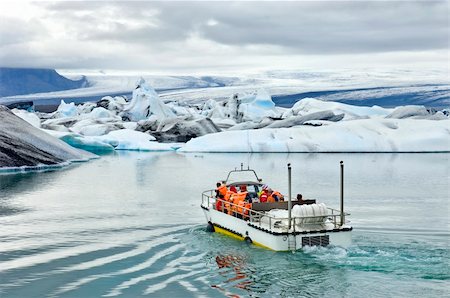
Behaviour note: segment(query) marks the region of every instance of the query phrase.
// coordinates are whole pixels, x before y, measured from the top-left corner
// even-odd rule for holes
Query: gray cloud
[[[116,3],[104,2],[65,2],[48,5],[49,12],[54,16],[59,14],[70,20],[74,27],[78,28],[78,35],[81,39],[90,40],[106,39],[121,42],[144,43],[150,41],[157,41],[161,42],[185,39],[194,32],[207,39],[227,45],[274,45],[294,49],[302,53],[328,53],[373,52],[408,50],[441,49],[448,47],[448,7],[446,1],[416,2],[369,2],[278,2],[209,2],[120,2]],[[218,25],[208,27],[207,22],[213,18]],[[134,28],[128,22],[138,22],[142,25]],[[76,15],[86,10],[88,14]]]
[[[22,20],[8,20],[9,26],[0,30],[0,59],[16,59],[19,54],[27,51],[9,44],[40,39],[40,48],[32,54],[34,60],[42,56],[42,61],[51,61],[51,56],[41,54],[46,52],[59,57],[55,63],[63,64],[67,67],[90,67],[99,68],[117,64],[118,58],[129,65],[150,64],[146,66],[162,67],[165,59],[189,64],[190,59],[194,60],[204,56],[208,57],[208,63],[213,63],[236,53],[241,53],[243,57],[256,57],[260,62],[266,56],[309,55],[381,54],[399,51],[410,52],[448,50],[448,6],[446,1],[387,1],[273,2],[155,2],[144,1],[118,2],[63,2],[36,3],[44,10],[43,19],[64,37],[47,36],[44,27],[38,27],[45,32],[39,32],[31,25],[34,20],[29,20],[26,26]],[[80,47],[78,53],[72,49],[67,50],[57,42]],[[211,47],[220,48],[226,47],[225,53],[211,53]],[[191,44],[192,40],[201,42],[198,46]],[[147,57],[136,57],[143,54]]]

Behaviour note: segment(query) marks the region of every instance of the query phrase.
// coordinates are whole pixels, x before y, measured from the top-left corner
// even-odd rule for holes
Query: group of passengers
[[[262,191],[259,193],[258,194],[259,202],[263,203],[267,202],[268,203],[280,202],[284,201],[284,197],[280,192],[276,191],[274,191],[265,184],[265,185],[262,186]]]
[[[216,185],[216,210],[221,211],[233,216],[243,219],[248,220],[249,211],[252,207],[252,203],[271,203],[284,201],[284,197],[281,193],[274,191],[266,185],[262,185],[262,190],[258,192],[258,187],[255,185],[256,192],[248,192],[246,184],[239,185],[239,191],[235,185],[230,185],[229,189],[224,182],[218,182]]]

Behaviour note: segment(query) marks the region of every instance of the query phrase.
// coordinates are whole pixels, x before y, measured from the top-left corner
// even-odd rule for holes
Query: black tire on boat
[[[206,231],[209,232],[215,232],[214,225],[210,222],[208,222],[208,224],[206,228]]]
[[[250,237],[248,237],[248,236],[244,238],[244,241],[248,244],[252,244],[253,241],[252,241]]]

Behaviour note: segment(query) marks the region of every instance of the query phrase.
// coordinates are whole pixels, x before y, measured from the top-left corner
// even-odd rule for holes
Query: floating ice
[[[58,139],[31,125],[14,114],[4,106],[0,106],[0,119],[3,119],[0,123],[0,169],[10,168],[29,167],[33,168],[37,167],[66,164],[72,161],[86,160],[97,157],[95,155],[72,147]]]
[[[175,113],[161,101],[158,95],[154,89],[142,78],[137,82],[136,88],[133,92],[132,100],[125,108],[123,116],[133,121],[137,121],[142,120],[147,118],[151,115],[156,115],[160,119],[172,118],[175,117]]]
[[[67,104],[63,101],[65,100],[61,100],[61,102],[57,109],[56,113],[60,116],[58,117],[73,117],[78,115],[78,111],[76,106],[75,106],[74,102]]]
[[[395,108],[395,110],[385,118],[392,118],[401,119],[408,118],[416,116],[429,116],[430,114],[424,106],[415,106],[409,105],[411,106],[403,106]]]
[[[275,105],[270,96],[264,89],[260,89],[252,101],[248,103],[243,103],[239,105],[239,110],[242,114],[242,121],[251,121],[258,122],[267,117],[279,117],[282,115],[276,110]]]
[[[377,106],[368,107],[354,106],[337,102],[331,102],[323,101],[312,98],[305,98],[293,104],[295,105],[289,110],[292,115],[301,115],[323,111],[330,110],[336,113],[341,113],[345,115],[343,120],[348,120],[365,118],[374,117],[384,117],[390,114],[394,109],[388,109]]]
[[[450,120],[435,121],[406,119],[402,120],[386,119],[360,119],[362,120],[344,121],[316,127],[310,126],[298,126],[290,128],[249,130],[239,131],[226,131],[192,139],[179,151],[184,152],[445,152],[449,151],[450,135]]]

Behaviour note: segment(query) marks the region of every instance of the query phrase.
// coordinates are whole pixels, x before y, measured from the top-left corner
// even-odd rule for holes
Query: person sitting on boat
[[[275,201],[275,199],[273,195],[274,192],[273,191],[271,188],[268,188],[267,191],[267,202],[270,203],[274,203]]]
[[[227,189],[226,185],[224,183],[218,182],[217,181],[216,187],[217,187],[215,191],[216,193],[216,198],[218,198],[220,194],[221,194],[224,198],[228,190]]]
[[[272,195],[275,201],[278,202],[282,202],[284,201],[284,197],[281,193],[277,191],[273,191]]]
[[[240,188],[240,192],[231,195],[230,200],[231,204],[232,203],[231,207],[232,211],[232,215],[238,217],[238,218],[242,218],[243,209],[241,208],[244,206],[248,193],[247,191],[242,190],[246,190],[246,186],[241,185]]]
[[[268,196],[268,187],[266,184],[262,186],[262,192],[259,197],[259,201],[262,203],[263,203],[267,202]]]
[[[261,186],[261,190],[257,192],[257,193],[258,199],[264,191],[264,190],[268,188],[268,185],[264,184]]]
[[[235,186],[233,185],[231,185],[224,198],[225,202],[224,209],[223,211],[226,213],[231,214],[231,207],[230,203],[233,203],[233,201],[231,197],[232,195],[237,193],[237,190]]]
[[[219,194],[216,200],[216,210],[219,211],[223,211],[225,209],[225,205],[226,203],[223,195],[221,194]]]

